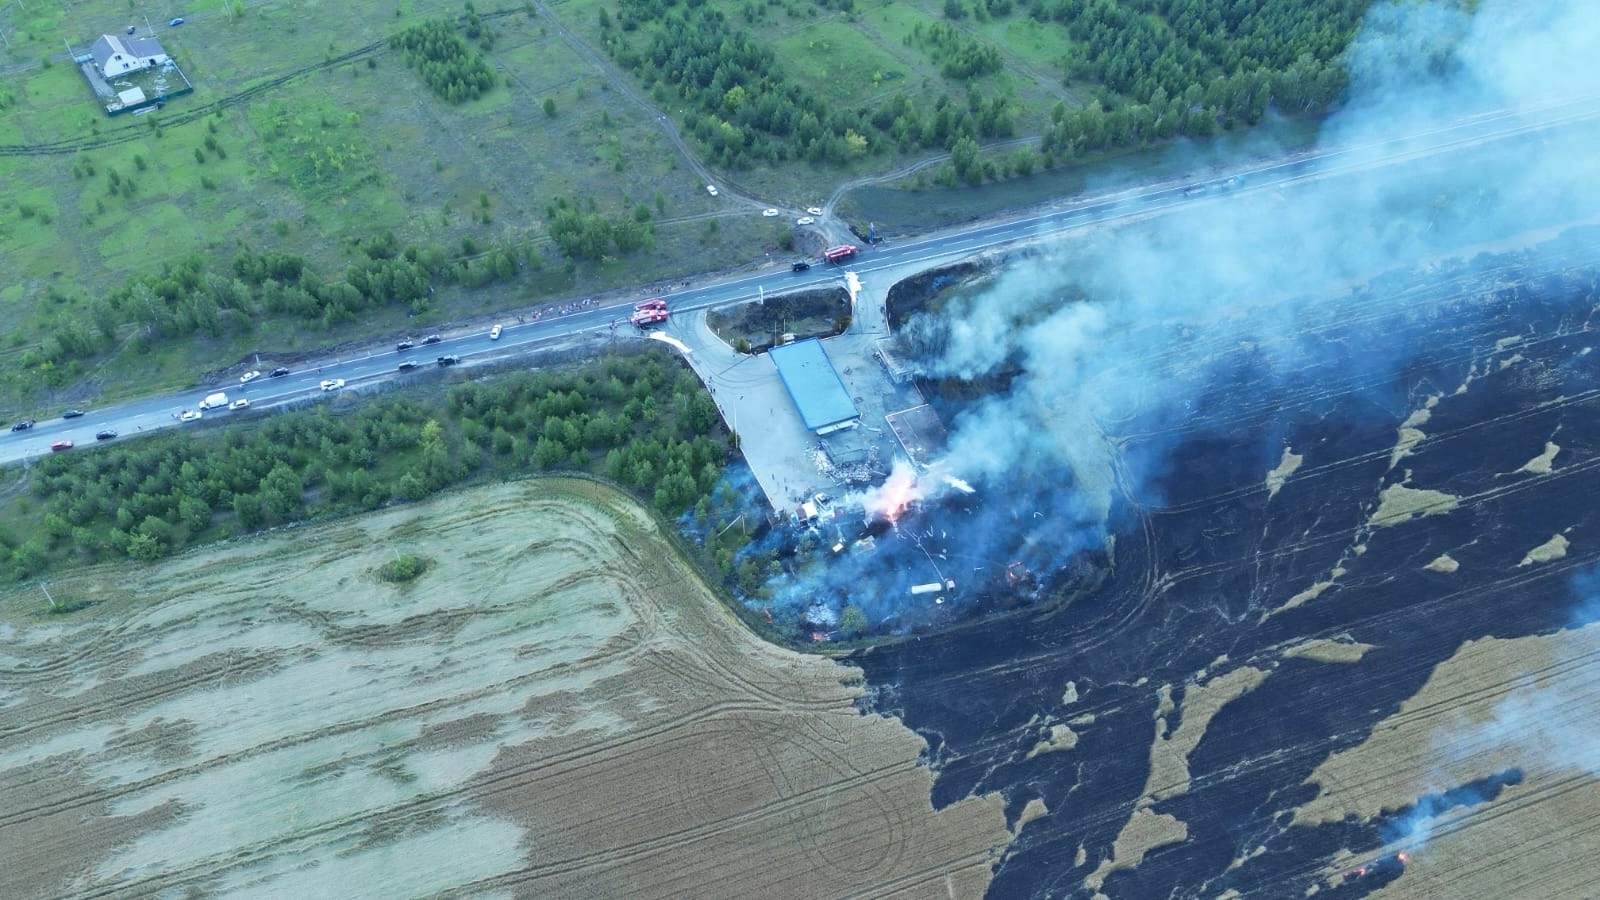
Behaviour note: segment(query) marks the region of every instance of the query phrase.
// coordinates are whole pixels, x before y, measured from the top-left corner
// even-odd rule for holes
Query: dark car
[[[97,432],[95,436],[97,440],[103,441],[113,439],[118,436],[118,432],[111,429],[104,429]]]
[[[14,432],[19,432],[27,430],[33,427],[35,420],[27,419],[14,424],[11,429]]]
[[[797,261],[792,264],[791,269],[794,272],[803,272],[809,270],[811,264],[806,261]]]
[[[410,361],[406,361],[398,365],[398,371],[403,373],[413,370],[419,367],[418,363]]]
[[[286,367],[279,367],[274,369],[269,373],[269,377],[281,377],[290,374],[290,370]]]
[[[448,355],[437,357],[438,366],[445,367],[455,365],[460,362],[460,357],[456,355]]]
[[[431,334],[423,339],[421,343],[424,345],[430,345],[438,343],[442,341],[442,337],[437,334]]]
[[[409,339],[398,341],[396,347],[397,352],[412,349],[415,343]]]
[[[169,27],[175,27],[183,25],[185,23],[185,19],[181,17],[170,19]]]
[[[70,419],[84,416],[86,414],[84,410],[78,409],[71,409],[66,411],[62,414],[62,418],[66,419]]]

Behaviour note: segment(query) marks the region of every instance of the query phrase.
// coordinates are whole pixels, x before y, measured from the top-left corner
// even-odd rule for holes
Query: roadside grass
[[[1226,132],[1207,139],[1188,139],[1161,146],[1101,156],[1086,161],[980,187],[932,188],[927,178],[914,177],[887,184],[864,187],[844,195],[837,212],[851,221],[876,223],[881,231],[913,230],[968,221],[978,217],[1029,207],[1052,199],[1094,192],[1110,192],[1146,181],[1204,171],[1207,167],[1244,164],[1250,159],[1313,146],[1321,122],[1307,119],[1283,119],[1264,123],[1246,132]]]

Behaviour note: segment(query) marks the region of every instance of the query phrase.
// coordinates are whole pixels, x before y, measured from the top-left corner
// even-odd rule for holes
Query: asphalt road
[[[923,237],[865,248],[843,268],[863,273],[887,269],[915,270],[943,264],[1024,242],[1104,223],[1154,214],[1201,199],[1281,188],[1306,179],[1359,177],[1375,168],[1429,163],[1491,143],[1537,139],[1556,130],[1592,124],[1600,115],[1600,99],[1584,98],[1529,110],[1490,112],[1418,133],[1292,157],[1197,180],[1182,179],[1108,195],[1064,200],[1053,209],[934,232]],[[442,354],[470,358],[493,350],[499,357],[531,352],[552,339],[590,333],[604,338],[616,322],[617,333],[632,333],[627,321],[631,301],[607,306],[576,304],[524,322],[506,321],[501,339],[491,342],[487,332],[451,336],[440,343],[397,353],[392,345],[376,346],[368,353],[327,359],[278,378],[263,377],[242,387],[236,379],[90,411],[71,421],[39,409],[37,425],[22,433],[0,432],[0,464],[49,454],[51,442],[70,438],[79,449],[94,443],[97,430],[116,430],[120,440],[165,427],[203,427],[204,422],[249,414],[209,409],[201,422],[179,423],[178,411],[195,408],[208,393],[225,390],[231,400],[246,396],[254,406],[321,397],[320,380],[343,378],[348,391],[396,375],[398,363],[411,359],[429,369]],[[754,299],[763,294],[838,283],[842,268],[816,262],[808,272],[794,273],[787,268],[742,275],[664,294],[675,311],[682,312]],[[277,364],[265,358],[261,370],[268,371]]]

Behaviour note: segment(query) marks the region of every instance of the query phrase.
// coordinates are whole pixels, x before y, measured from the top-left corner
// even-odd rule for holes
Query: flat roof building
[[[789,344],[772,347],[769,354],[807,429],[819,435],[858,425],[860,413],[818,338],[811,338]]]
[[[926,403],[915,407],[887,414],[886,421],[905,455],[919,468],[926,466],[944,451],[947,438],[947,433],[937,413]]]

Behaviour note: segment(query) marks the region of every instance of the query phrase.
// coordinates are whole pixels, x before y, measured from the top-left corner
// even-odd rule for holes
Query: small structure
[[[894,384],[901,385],[911,382],[915,374],[913,364],[898,353],[899,341],[895,339],[878,339],[873,342],[875,350],[874,355],[883,366],[889,378]]]
[[[193,92],[193,87],[178,65],[156,39],[102,35],[92,45],[90,52],[74,55],[74,61],[108,115],[115,116],[131,113],[137,115],[159,108],[167,101]]]
[[[772,348],[768,353],[778,370],[779,374],[807,429],[820,436],[859,424],[860,413],[819,340],[811,338]]]
[[[911,462],[919,468],[925,467],[944,451],[947,438],[947,433],[936,411],[926,403],[911,408],[887,414],[885,419],[902,451]]]
[[[134,71],[154,68],[168,64],[171,60],[158,40],[151,38],[126,38],[115,35],[103,35],[92,44],[90,54],[93,58],[96,68],[104,78],[109,79]]]

